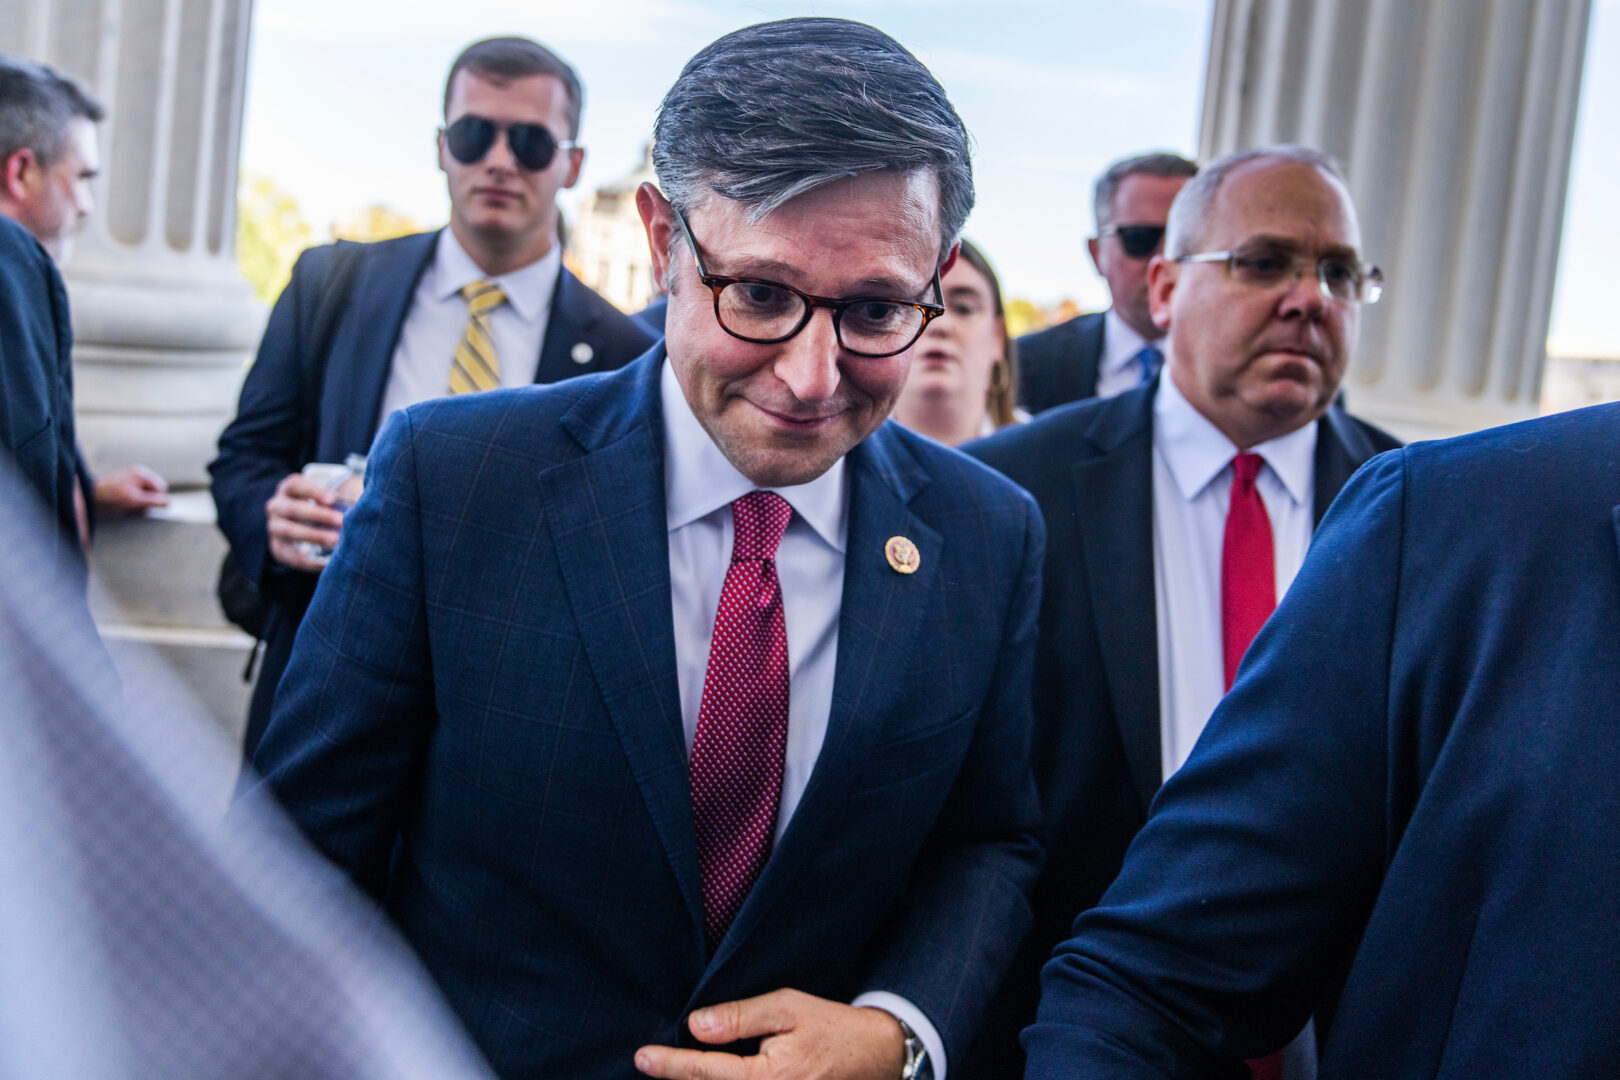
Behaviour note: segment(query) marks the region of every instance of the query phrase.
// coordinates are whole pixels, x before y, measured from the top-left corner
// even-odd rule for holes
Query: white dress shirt
[[[392,411],[447,394],[455,350],[469,323],[469,308],[459,290],[475,282],[488,279],[501,287],[508,300],[489,313],[490,332],[499,362],[501,383],[505,388],[533,384],[549,319],[551,302],[561,269],[561,248],[556,244],[539,260],[510,273],[490,278],[477,266],[448,227],[440,230],[433,259],[419,280],[393,354],[379,419],[385,419]]]
[[[846,465],[842,458],[825,473],[807,484],[767,489],[781,496],[795,510],[777,551],[776,568],[782,596],[789,665],[789,717],[775,838],[781,839],[804,792],[825,737],[832,701],[849,516]],[[688,755],[694,743],[715,618],[733,544],[734,529],[730,503],[757,488],[719,450],[693,414],[667,359],[661,374],[661,403],[665,434],[665,489],[674,638],[681,713]],[[930,1020],[908,1000],[886,991],[861,994],[853,1004],[879,1007],[906,1022],[925,1043],[937,1080],[945,1080],[944,1046]]]
[[[1142,383],[1140,363],[1136,356],[1148,342],[1119,316],[1111,306],[1104,314],[1104,328],[1102,352],[1099,360],[1097,396],[1101,398],[1111,397],[1135,388]]]
[[[1239,449],[1184,398],[1167,368],[1160,380],[1154,407],[1153,450],[1153,530],[1163,777],[1168,778],[1185,760],[1225,691],[1221,607],[1221,560],[1232,475],[1231,461]],[[1315,423],[1250,449],[1265,460],[1255,480],[1272,527],[1276,575],[1276,593],[1279,604],[1303,562],[1313,531],[1314,463],[1317,427]]]

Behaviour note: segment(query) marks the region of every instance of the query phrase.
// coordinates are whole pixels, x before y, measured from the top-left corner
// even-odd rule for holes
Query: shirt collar
[[[1160,378],[1154,406],[1154,445],[1164,458],[1184,500],[1191,502],[1227,467],[1239,449],[1183,396],[1167,368]],[[1251,448],[1252,452],[1260,455],[1282,484],[1291,500],[1301,506],[1310,498],[1318,424],[1310,423],[1295,431]]]
[[[1119,316],[1114,308],[1110,307],[1104,314],[1104,326],[1103,349],[1100,370],[1103,374],[1115,374],[1137,364],[1136,356],[1148,342]]]
[[[759,487],[737,470],[714,443],[691,410],[667,357],[660,378],[660,395],[665,434],[665,478],[667,529],[672,532],[718,510]],[[765,488],[781,496],[824,542],[842,554],[847,533],[847,492],[845,458],[841,458],[821,476],[803,485]]]
[[[480,269],[455,236],[451,228],[440,230],[433,269],[433,294],[439,301],[447,301],[458,294],[462,288],[477,281],[488,280],[500,285],[512,310],[525,322],[533,323],[548,312],[561,269],[561,247],[555,242],[545,256],[510,273],[490,278]]]

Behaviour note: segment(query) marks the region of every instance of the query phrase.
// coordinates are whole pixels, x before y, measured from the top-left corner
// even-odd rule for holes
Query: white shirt
[[[1221,609],[1221,557],[1232,476],[1231,461],[1239,449],[1184,398],[1167,369],[1160,381],[1154,405],[1153,451],[1154,557],[1163,775],[1167,778],[1183,764],[1225,691]],[[1276,575],[1276,593],[1279,604],[1303,562],[1313,531],[1314,463],[1317,427],[1315,423],[1250,449],[1265,460],[1255,480],[1272,527]]]
[[[782,594],[790,680],[788,729],[775,838],[781,839],[799,803],[824,742],[832,700],[849,515],[846,464],[842,457],[826,473],[807,484],[767,489],[783,497],[795,511],[777,551],[776,568]],[[731,464],[695,418],[668,360],[664,361],[660,387],[665,436],[665,490],[674,639],[681,712],[688,756],[694,743],[715,618],[732,549],[734,529],[730,503],[758,487]],[[938,1080],[945,1078],[944,1046],[931,1022],[910,1001],[886,991],[859,995],[854,1005],[879,1007],[906,1022],[922,1038]]]
[[[469,323],[469,308],[459,290],[475,281],[488,280],[500,285],[508,300],[489,314],[490,332],[499,362],[502,387],[524,386],[534,382],[548,322],[551,303],[561,269],[561,249],[556,244],[539,260],[510,273],[489,279],[466,252],[449,227],[439,232],[433,259],[419,280],[392,356],[380,417],[385,419],[392,411],[447,394],[455,350]]]
[[[1149,342],[1129,326],[1111,306],[1104,314],[1104,328],[1102,352],[1099,360],[1097,396],[1101,398],[1111,397],[1135,388],[1142,383],[1140,363],[1136,356]]]

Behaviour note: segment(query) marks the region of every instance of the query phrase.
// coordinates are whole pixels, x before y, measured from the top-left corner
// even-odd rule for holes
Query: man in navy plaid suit
[[[688,63],[660,109],[653,150],[660,183],[637,192],[656,268],[670,294],[666,343],[618,373],[424,403],[391,417],[371,457],[367,486],[318,589],[254,763],[321,850],[383,901],[503,1077],[744,1076],[943,1077],[963,1050],[1030,919],[1026,893],[1041,862],[1028,760],[1030,671],[1045,529],[1030,498],[986,468],[885,421],[908,371],[910,346],[940,309],[939,283],[973,199],[966,131],[936,80],[893,39],[855,22],[798,18],[724,36]]]

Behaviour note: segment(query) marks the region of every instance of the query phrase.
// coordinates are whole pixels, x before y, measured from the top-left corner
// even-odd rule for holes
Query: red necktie
[[[1221,596],[1225,685],[1229,690],[1247,647],[1276,606],[1274,548],[1270,520],[1254,482],[1264,461],[1258,454],[1240,453],[1232,460],[1233,478],[1223,542]]]
[[[782,596],[773,560],[793,511],[787,502],[772,492],[754,491],[732,503],[735,536],[732,556],[719,601],[690,765],[690,782],[705,910],[705,929],[711,948],[722,939],[768,859],[773,844],[785,751],[789,698],[789,669]]]
[[[1274,546],[1269,518],[1254,482],[1264,461],[1258,454],[1240,453],[1232,461],[1233,477],[1222,551],[1222,626],[1225,684],[1229,690],[1245,651],[1276,605]],[[1248,1062],[1254,1080],[1281,1080],[1283,1073],[1283,1055],[1281,1051]]]

